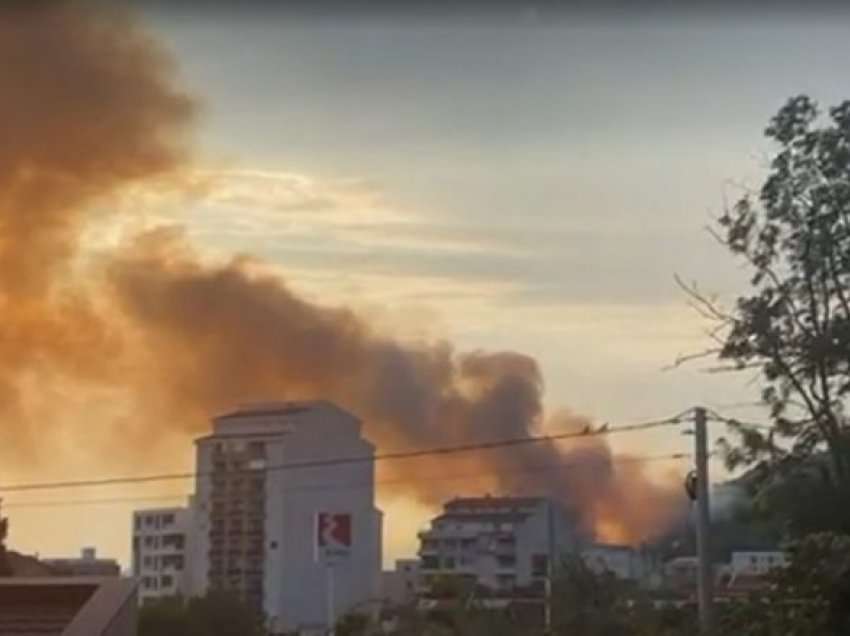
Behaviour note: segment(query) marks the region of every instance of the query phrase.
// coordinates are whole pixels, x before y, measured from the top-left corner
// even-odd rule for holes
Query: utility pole
[[[331,562],[326,565],[327,585],[327,632],[328,636],[335,636],[336,630],[335,594],[334,583],[334,566]]]
[[[696,523],[698,570],[698,602],[700,633],[705,636],[711,633],[712,623],[713,583],[713,571],[711,563],[710,549],[709,485],[706,416],[705,408],[700,407],[694,408],[695,436],[696,484],[696,504],[697,518]]]

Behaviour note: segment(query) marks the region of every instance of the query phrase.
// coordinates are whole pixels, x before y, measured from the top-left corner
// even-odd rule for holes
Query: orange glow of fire
[[[627,528],[618,519],[604,518],[596,519],[594,530],[596,540],[603,543],[620,544],[629,544],[634,540]]]

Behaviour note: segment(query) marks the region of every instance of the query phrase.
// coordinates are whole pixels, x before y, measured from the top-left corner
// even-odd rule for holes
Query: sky
[[[583,15],[527,9],[490,16],[483,11],[463,16],[309,17],[282,12],[175,10],[147,4],[138,9],[150,35],[171,51],[183,86],[201,101],[201,118],[192,135],[200,163],[215,187],[183,213],[192,238],[212,254],[248,253],[280,269],[293,289],[322,305],[354,307],[380,329],[405,337],[448,338],[460,349],[515,350],[535,356],[544,372],[547,409],[565,408],[616,425],[669,416],[700,403],[732,416],[757,417],[757,387],[749,376],[710,373],[699,363],[668,369],[677,356],[709,347],[704,324],[673,280],[678,275],[727,302],[746,287],[746,274],[705,231],[727,202],[758,186],[770,150],[761,133],[769,118],[792,94],[807,93],[827,106],[849,96],[850,22],[782,13],[766,16],[718,14]],[[104,506],[70,518],[59,508],[15,508],[16,546],[56,557],[90,544],[127,562],[130,505]],[[387,543],[387,559],[413,553],[413,533],[428,512],[391,501],[387,521],[400,528]],[[692,441],[678,430],[612,439],[614,447],[648,453],[687,451]],[[45,538],[32,529],[45,521],[66,524],[67,532]],[[191,447],[187,442],[183,466],[190,465]]]

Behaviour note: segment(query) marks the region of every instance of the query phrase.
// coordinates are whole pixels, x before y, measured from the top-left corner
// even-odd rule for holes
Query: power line
[[[607,424],[597,429],[588,428],[582,431],[540,436],[533,436],[414,450],[392,452],[367,456],[346,457],[285,463],[254,470],[248,469],[227,472],[253,474],[260,472],[280,471],[392,460],[407,459],[429,456],[446,455],[548,442],[640,431],[680,424],[693,409],[689,409],[670,418],[610,428]],[[87,487],[180,480],[213,475],[218,471],[195,471],[189,472],[130,477],[117,477],[87,480],[48,482],[0,486],[0,492],[15,492]]]
[[[522,474],[575,469],[581,467],[578,462],[560,463],[513,470],[479,470],[474,473],[455,474],[424,477],[419,475],[414,478],[400,478],[376,481],[372,483],[359,483],[313,484],[279,489],[281,493],[329,490],[343,490],[376,487],[423,481],[431,482],[473,479],[486,474]],[[86,505],[105,505],[144,502],[186,500],[191,493],[177,495],[167,495],[144,497],[124,497],[95,499],[36,501],[12,501],[4,504],[4,508],[25,508],[70,507]],[[617,464],[634,463],[645,463],[686,459],[692,456],[688,453],[672,453],[664,455],[638,457],[608,458],[607,463]]]
[[[753,429],[771,431],[772,427],[768,425],[745,421],[738,418],[728,417],[723,416],[713,410],[708,410],[708,420],[720,422],[728,425],[737,426]]]

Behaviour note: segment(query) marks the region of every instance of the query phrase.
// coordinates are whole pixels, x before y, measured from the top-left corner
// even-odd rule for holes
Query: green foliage
[[[190,623],[188,613],[182,600],[176,598],[172,599],[165,599],[142,607],[139,613],[138,636],[185,636],[190,633]]]
[[[139,614],[138,636],[261,636],[265,634],[262,617],[250,608],[245,606],[237,597],[225,592],[211,592],[205,597],[192,599],[187,603],[180,599],[167,599],[142,607]]]
[[[631,583],[617,579],[612,573],[596,573],[581,559],[577,557],[564,561],[553,583],[553,631],[555,635],[573,636],[683,636],[692,634],[694,629],[692,613],[672,608],[656,608],[646,594]]]
[[[791,539],[798,539],[810,534],[824,532],[834,532],[850,535],[850,508],[847,504],[850,499],[850,483],[838,482],[832,478],[822,462],[813,462],[811,466],[801,467],[793,473],[774,481],[765,487],[756,500],[757,513],[764,519],[770,519],[777,525],[781,524],[785,536]]]
[[[730,252],[748,265],[752,274],[750,292],[738,298],[734,310],[726,313],[700,297],[701,305],[726,328],[718,355],[738,369],[756,368],[761,371],[761,398],[770,410],[773,425],[769,433],[740,423],[733,427],[739,439],[735,444],[727,443],[727,459],[732,466],[765,463],[772,468],[791,469],[823,448],[829,452],[832,476],[837,482],[850,482],[850,456],[845,452],[848,446],[848,423],[844,409],[850,390],[850,100],[832,108],[822,126],[818,106],[805,95],[790,99],[772,120],[764,134],[779,146],[771,161],[769,174],[759,193],[743,197],[719,219],[718,235]]]
[[[340,618],[337,622],[335,631],[337,636],[364,636],[369,633],[369,619],[367,615],[356,613],[349,613]]]
[[[808,536],[791,548],[791,560],[789,566],[775,571],[770,578],[771,586],[767,591],[725,608],[720,617],[719,633],[740,636],[818,636],[850,634],[850,536],[822,533]]]

